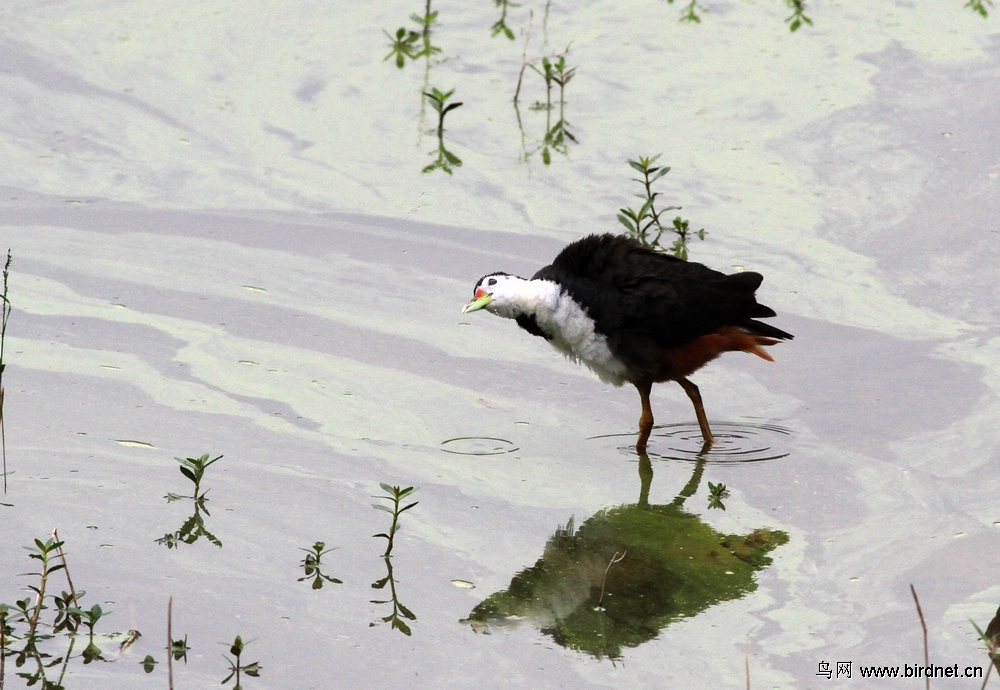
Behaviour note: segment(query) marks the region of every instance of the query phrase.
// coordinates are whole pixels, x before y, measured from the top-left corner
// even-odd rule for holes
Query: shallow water
[[[0,554],[0,603],[26,597],[34,563],[21,547],[58,529],[82,604],[113,611],[95,627],[100,635],[138,629],[144,636],[119,658],[117,639],[97,638],[109,663],[69,662],[65,687],[166,687],[167,600],[173,596],[173,637],[189,636],[190,658],[172,669],[177,687],[220,683],[229,670],[221,655],[238,634],[263,670],[243,687],[744,687],[747,661],[753,687],[825,687],[821,661],[876,665],[916,664],[924,657],[910,583],[919,594],[934,664],[984,667],[988,660],[969,620],[985,628],[1000,602],[998,306],[996,296],[1000,143],[994,127],[1000,69],[997,17],[983,19],[953,2],[921,8],[891,1],[810,9],[813,26],[788,33],[784,4],[709,3],[700,25],[679,23],[676,3],[550,5],[525,3],[507,15],[516,40],[488,35],[500,12],[490,4],[437,4],[436,57],[394,67],[382,29],[394,33],[420,5],[208,4],[182,11],[116,2],[11,3],[5,7],[0,76],[8,106],[0,116],[0,246],[13,249],[3,383],[8,476]],[[695,376],[722,444],[702,457],[690,404],[678,386],[654,386],[656,426],[647,464],[631,450],[640,407],[634,390],[609,388],[509,322],[460,311],[478,277],[497,268],[529,275],[581,233],[620,230],[614,214],[638,191],[625,159],[662,152],[672,172],[661,180],[663,199],[709,235],[691,246],[692,258],[719,269],[762,271],[761,298],[796,339],[773,349],[776,363],[731,354]],[[546,95],[540,76],[526,71],[520,114],[510,106],[522,60],[563,51],[577,73],[566,89],[565,116],[577,141],[542,162],[546,113],[528,107]],[[437,149],[433,112],[419,94],[433,84],[464,104],[447,114],[445,143],[463,165],[422,174]],[[381,557],[392,516],[372,508],[382,484],[416,487],[388,563]],[[206,503],[163,498],[193,490],[173,457],[224,456],[205,471]],[[314,589],[300,563],[321,540],[323,573],[343,581]],[[618,647],[593,643],[609,620],[634,624]],[[392,588],[407,612],[410,636],[391,628]],[[540,593],[526,609],[511,592],[527,581]],[[726,484],[725,510],[710,507],[710,484]],[[595,604],[610,583],[612,601],[657,601],[657,606]],[[200,539],[169,548],[155,540],[179,534]],[[979,687],[981,680],[943,680],[933,687]],[[149,653],[161,663],[147,677],[139,662]],[[64,654],[69,639],[60,635],[45,648]]]

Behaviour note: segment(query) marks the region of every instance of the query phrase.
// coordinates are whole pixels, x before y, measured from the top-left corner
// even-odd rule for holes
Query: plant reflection
[[[392,604],[392,612],[381,618],[381,622],[389,622],[392,629],[398,630],[409,637],[413,633],[404,619],[416,622],[416,616],[405,606],[399,601],[396,589],[396,581],[393,574],[392,558],[386,554],[383,558],[387,573],[385,577],[378,580],[370,585],[374,589],[383,589],[388,585],[391,598],[386,600],[370,600],[375,604]],[[369,624],[370,628],[378,625],[378,621],[374,621]]]
[[[311,589],[321,589],[326,582],[342,584],[342,580],[326,575],[321,572],[321,557],[334,549],[325,549],[325,543],[317,540],[314,544],[311,549],[299,549],[307,553],[301,564],[304,571],[304,576],[298,579],[299,582],[312,578]]]
[[[206,506],[208,490],[201,492],[200,484],[208,467],[222,458],[222,454],[210,460],[207,453],[197,458],[175,458],[180,464],[180,472],[194,484],[194,496],[184,496],[168,492],[165,496],[168,503],[184,499],[192,499],[194,506],[194,514],[185,521],[179,530],[173,533],[168,533],[155,541],[170,548],[174,548],[180,543],[191,544],[203,537],[218,547],[222,547],[222,542],[212,533],[207,529],[202,513],[211,516]]]
[[[552,150],[562,155],[568,155],[568,142],[578,143],[576,138],[570,131],[570,125],[565,116],[565,88],[575,75],[576,68],[567,66],[565,52],[551,58],[545,57],[523,62],[514,96],[513,103],[522,140],[523,160],[527,161],[529,157],[540,150],[544,165],[551,165]],[[519,102],[524,72],[527,67],[542,77],[546,86],[546,99],[544,103],[537,101],[528,108],[534,111],[544,111],[546,115],[545,133],[539,145],[533,151],[528,152],[525,144],[526,136],[520,111]],[[553,107],[552,94],[554,84],[559,87],[558,108],[558,118],[554,125],[552,122]]]
[[[653,473],[649,457],[640,455],[641,490],[638,503],[601,510],[575,530],[572,517],[565,527],[557,528],[536,564],[515,575],[507,589],[492,595],[475,607],[465,621],[478,631],[488,632],[490,627],[526,618],[562,646],[586,652],[598,658],[619,658],[624,648],[634,647],[653,638],[674,621],[697,614],[715,604],[744,596],[755,589],[754,573],[771,563],[769,552],[789,539],[785,533],[762,528],[745,535],[723,535],[693,514],[682,509],[685,501],[699,489],[706,462],[698,460],[689,482],[669,505],[650,505],[648,498]]]
[[[380,619],[391,624],[391,628],[398,630],[408,636],[411,635],[411,629],[404,619],[415,621],[417,617],[399,601],[397,593],[391,558],[394,545],[394,537],[400,528],[399,518],[402,513],[418,505],[417,501],[402,506],[403,501],[418,489],[412,486],[404,488],[380,482],[380,487],[387,493],[383,496],[374,496],[376,498],[390,502],[392,506],[383,504],[372,504],[373,508],[390,513],[392,517],[392,522],[387,532],[376,534],[374,538],[385,538],[387,542],[386,549],[382,556],[387,572],[386,576],[372,583],[372,589],[383,589],[388,585],[391,598],[386,600],[371,600],[371,604],[392,604],[392,612]],[[377,625],[376,621],[370,623],[370,627]]]

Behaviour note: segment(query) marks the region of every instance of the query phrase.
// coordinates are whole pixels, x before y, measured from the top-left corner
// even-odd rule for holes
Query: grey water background
[[[516,40],[489,36],[500,11],[487,3],[439,3],[434,57],[395,68],[385,37],[423,8],[408,3],[207,3],[182,8],[118,2],[9,2],[2,10],[0,247],[13,249],[4,412],[9,472],[0,555],[0,602],[26,596],[27,545],[59,528],[75,583],[109,611],[100,632],[140,630],[144,637],[115,664],[69,664],[66,687],[165,687],[166,601],[174,596],[173,631],[190,637],[191,659],[173,670],[177,687],[219,683],[226,673],[222,644],[241,634],[264,670],[243,687],[744,687],[747,658],[753,687],[826,687],[840,681],[815,676],[820,661],[895,665],[922,661],[922,638],[908,585],[919,591],[936,663],[986,666],[970,618],[984,628],[999,603],[997,299],[1000,55],[996,24],[952,3],[875,2],[810,8],[813,24],[790,34],[783,3],[708,2],[700,24],[678,23],[679,7],[661,2],[526,3],[508,11]],[[776,364],[731,354],[697,375],[710,419],[753,430],[742,443],[771,461],[709,463],[704,479],[729,486],[725,512],[705,509],[705,485],[685,505],[720,533],[745,534],[763,526],[789,534],[750,594],[676,621],[614,663],[562,647],[530,621],[479,632],[459,620],[539,558],[556,528],[638,499],[641,481],[631,444],[639,409],[634,390],[609,388],[506,321],[458,313],[478,276],[499,269],[529,275],[580,234],[620,230],[614,214],[637,200],[626,159],[661,152],[672,171],[663,180],[664,199],[709,236],[691,245],[692,258],[721,270],[758,270],[766,276],[759,295],[797,339],[774,349]],[[526,72],[519,115],[510,104],[522,62],[567,50],[577,74],[567,87],[565,113],[577,142],[541,161],[545,114],[526,107],[546,94],[540,77]],[[419,487],[392,552],[398,596],[417,618],[408,637],[382,623],[381,590],[384,513],[371,509],[380,482]],[[206,474],[210,528],[224,546],[203,540],[171,550],[154,542],[189,518],[189,506],[162,497],[189,490],[173,458],[224,455]],[[667,425],[653,438],[651,502],[668,504],[691,477],[691,462],[664,459],[690,440]],[[452,174],[420,172],[435,156],[434,115],[420,94],[433,84],[464,104],[448,114],[446,142],[463,163]],[[658,424],[697,428],[679,387],[657,386],[653,395]],[[344,581],[316,591],[300,581],[302,551],[318,540],[331,547],[323,571]],[[979,687],[979,680],[935,681],[934,687]],[[148,677],[138,663],[148,653],[162,662]]]

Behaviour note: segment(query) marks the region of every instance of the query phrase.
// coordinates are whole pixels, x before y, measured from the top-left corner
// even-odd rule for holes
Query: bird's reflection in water
[[[746,535],[722,535],[682,505],[700,486],[706,460],[697,462],[690,480],[672,502],[658,506],[648,503],[653,474],[650,458],[642,453],[639,468],[641,487],[638,503],[603,509],[575,528],[572,518],[547,541],[542,558],[513,577],[509,587],[486,598],[463,621],[482,633],[497,627],[528,620],[563,646],[592,654],[598,658],[618,658],[624,648],[634,647],[656,637],[669,623],[698,614],[714,604],[739,598],[756,589],[754,574],[772,562],[768,553],[789,540],[786,533],[761,527]]]

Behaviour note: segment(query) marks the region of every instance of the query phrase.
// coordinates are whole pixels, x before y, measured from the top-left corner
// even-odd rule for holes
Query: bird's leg
[[[688,379],[681,377],[676,379],[693,403],[700,428],[706,446],[709,446],[715,441],[709,426],[698,387]],[[708,449],[703,448],[703,452]]]
[[[642,413],[639,422],[639,434],[636,446],[636,450],[640,455],[645,454],[647,442],[650,436],[654,421],[649,398],[652,384],[652,380],[644,380],[634,383],[641,397]]]

